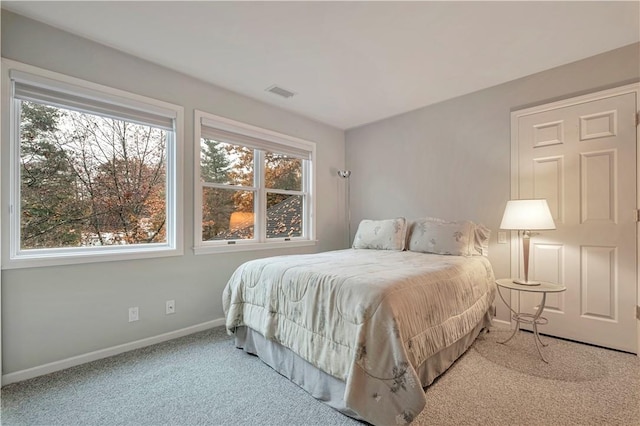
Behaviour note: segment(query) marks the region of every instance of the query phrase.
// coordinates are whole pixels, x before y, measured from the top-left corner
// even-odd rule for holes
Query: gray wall
[[[178,257],[2,271],[2,327],[3,373],[7,374],[51,362],[222,318],[221,293],[228,278],[240,263],[250,259],[294,252],[290,249],[194,256],[193,251],[193,110],[198,109],[312,141],[317,142],[317,229],[318,245],[296,252],[312,252],[344,248],[346,229],[343,184],[335,173],[345,165],[344,132],[288,112],[211,85],[3,10],[2,15],[2,56],[7,58],[123,90],[180,105],[185,108],[185,149],[184,220],[185,254]],[[7,171],[8,136],[7,111],[2,111],[3,170]],[[128,323],[127,311],[129,306],[140,306],[139,322]],[[177,314],[169,316],[164,315],[164,302],[175,298]],[[2,176],[3,197],[7,196],[7,173]]]
[[[496,236],[506,202],[510,197],[510,112],[521,108],[634,82],[640,80],[640,44],[634,44],[616,50],[500,85],[347,131],[346,136],[347,167],[351,169],[352,233],[355,233],[359,220],[405,216],[409,218],[433,216],[454,220],[467,219],[483,223],[492,229],[492,238],[489,255],[497,277],[508,277],[510,273],[509,244],[497,244]],[[500,303],[498,307],[498,319],[508,320],[506,307]]]
[[[342,131],[233,93],[2,10],[2,56],[58,72],[184,106],[185,110],[185,207],[184,218],[185,255],[178,257],[2,271],[2,326],[3,374],[9,373],[216,319],[222,318],[221,291],[236,265],[253,258],[294,252],[290,250],[195,256],[191,249],[193,242],[193,141],[193,109],[198,109],[317,142],[317,221],[318,246],[299,251],[310,252],[342,248],[346,245],[343,197],[344,182],[335,175],[345,164],[345,136]],[[469,219],[484,223],[493,230],[490,258],[498,276],[509,276],[509,246],[494,243],[502,212],[510,193],[510,111],[639,80],[639,43],[611,52],[348,131],[346,135],[346,165],[351,170],[352,234],[361,218],[437,216],[452,219]],[[7,116],[2,111],[3,171],[6,171]],[[127,323],[127,307],[140,306],[140,322]],[[176,299],[177,315],[164,316],[164,300]],[[6,198],[7,178],[3,175],[3,194]],[[500,318],[507,319],[506,311],[499,311]]]

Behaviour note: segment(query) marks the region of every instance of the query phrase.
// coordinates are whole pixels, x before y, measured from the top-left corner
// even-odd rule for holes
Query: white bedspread
[[[494,275],[489,261],[483,256],[464,257],[393,251],[349,249],[308,255],[281,256],[254,260],[241,265],[232,276],[223,293],[227,329],[231,334],[239,325],[247,326],[259,332],[266,338],[278,342],[323,371],[346,382],[345,404],[371,424],[408,424],[426,405],[425,395],[416,370],[427,358],[461,338],[481,322],[495,296]]]

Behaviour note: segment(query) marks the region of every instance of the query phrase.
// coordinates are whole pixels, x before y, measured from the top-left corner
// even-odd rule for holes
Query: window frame
[[[63,265],[162,257],[183,255],[183,233],[183,141],[184,107],[177,105],[65,75],[3,58],[2,62],[3,122],[9,124],[4,127],[3,139],[8,138],[9,143],[2,144],[3,159],[3,178],[2,193],[10,195],[2,197],[2,210],[8,213],[8,218],[2,221],[2,268],[7,269]],[[17,78],[41,85],[52,84],[46,88],[61,93],[69,93],[86,101],[119,106],[153,114],[171,114],[173,122],[173,131],[168,131],[165,151],[166,157],[166,241],[162,243],[84,247],[66,247],[24,250],[20,248],[21,206],[20,189],[20,115],[19,100],[14,98],[14,84],[12,74]]]
[[[195,109],[194,115],[194,254],[205,254],[309,246],[316,244],[315,205],[315,172],[316,144],[312,142],[205,112]],[[255,224],[253,239],[244,239],[203,241],[202,234],[203,186],[229,189],[254,190],[258,201],[254,201]],[[201,141],[204,127],[227,134],[225,142],[245,146],[241,141],[249,138],[266,147],[254,148],[254,186],[248,187],[201,182],[200,166],[201,162]],[[303,223],[302,236],[286,238],[268,238],[266,234],[266,202],[267,194],[273,192],[307,196],[303,205]],[[268,149],[272,149],[277,153],[285,153],[290,150],[307,152],[310,157],[302,162],[302,191],[268,189],[264,183],[264,152]],[[285,152],[278,152],[278,146]]]

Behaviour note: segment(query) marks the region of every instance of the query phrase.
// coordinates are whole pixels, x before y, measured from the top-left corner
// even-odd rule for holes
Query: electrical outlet
[[[167,315],[171,314],[175,314],[175,300],[169,300],[167,301],[166,302],[166,313]]]
[[[137,307],[130,307],[129,310],[129,322],[139,321],[139,308]]]

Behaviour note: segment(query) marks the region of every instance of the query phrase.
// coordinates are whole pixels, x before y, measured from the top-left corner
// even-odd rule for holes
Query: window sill
[[[5,259],[2,265],[2,269],[13,269],[56,266],[117,261],[127,261],[137,259],[145,259],[175,256],[181,256],[184,251],[180,248],[157,247],[159,248],[133,249],[114,251],[110,252],[106,250],[99,253],[78,253],[60,254],[58,253],[46,255],[39,254],[25,255],[21,255],[15,258]]]
[[[283,249],[296,247],[315,246],[318,242],[315,240],[300,240],[296,241],[284,241],[260,243],[251,243],[221,244],[193,247],[195,255],[225,253],[247,251],[274,249]]]

